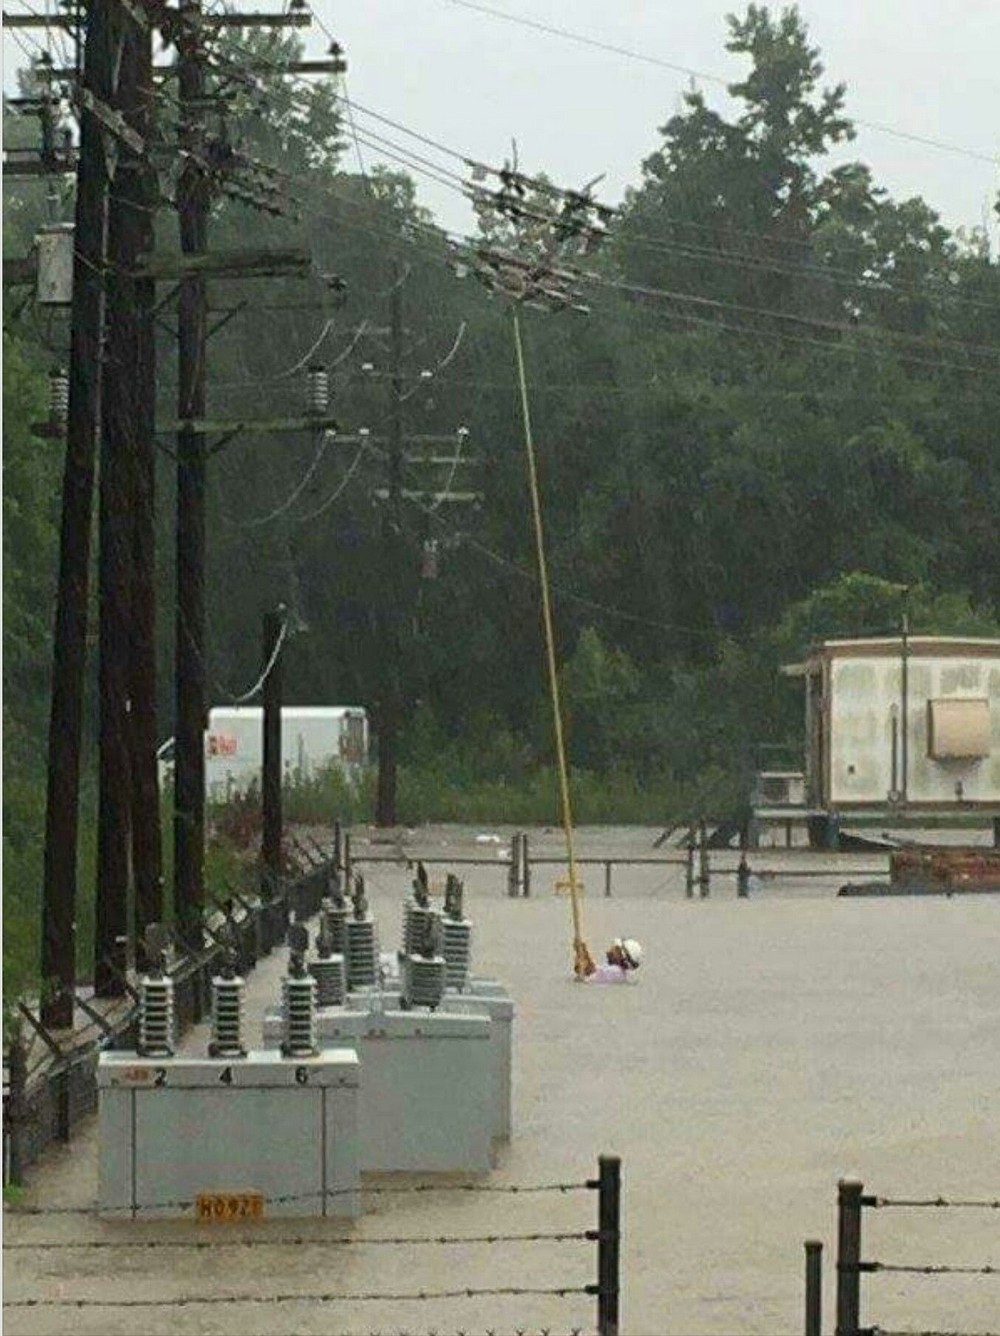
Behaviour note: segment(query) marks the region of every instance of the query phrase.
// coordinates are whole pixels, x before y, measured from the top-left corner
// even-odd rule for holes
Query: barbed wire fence
[[[524,1197],[546,1194],[594,1193],[597,1197],[597,1224],[570,1229],[453,1234],[382,1234],[369,1237],[340,1234],[332,1236],[300,1230],[290,1235],[254,1235],[231,1239],[144,1239],[9,1238],[9,1228],[3,1242],[3,1253],[36,1252],[190,1250],[272,1248],[311,1246],[361,1250],[384,1247],[508,1247],[579,1244],[596,1244],[596,1280],[557,1279],[548,1284],[470,1284],[439,1288],[331,1290],[209,1293],[166,1296],[37,1296],[4,1298],[3,1310],[101,1309],[106,1311],[251,1305],[258,1307],[360,1303],[425,1303],[468,1299],[588,1298],[596,1302],[596,1323],[586,1328],[600,1336],[618,1336],[620,1299],[621,1161],[617,1156],[600,1156],[596,1177],[583,1180],[525,1184],[429,1183],[337,1189],[271,1198],[268,1205],[287,1205],[349,1195],[379,1197],[421,1194],[489,1194]],[[72,1217],[114,1217],[120,1213],[95,1207],[25,1206],[7,1212],[12,1217],[26,1216],[38,1220]],[[123,1208],[133,1220],[139,1213],[194,1210],[195,1219],[208,1219],[198,1198],[164,1201]],[[515,1327],[524,1336],[539,1329],[539,1336],[557,1336],[553,1328]],[[583,1336],[583,1324],[568,1328],[578,1336]]]
[[[862,1258],[862,1214],[864,1210],[947,1210],[1000,1211],[1000,1199],[959,1197],[895,1198],[865,1194],[863,1182],[849,1178],[838,1183],[838,1232],[836,1274],[836,1336],[1000,1336],[1000,1330],[980,1331],[949,1329],[900,1329],[861,1323],[861,1277],[867,1275],[887,1274],[932,1277],[949,1276],[991,1278],[1000,1277],[1000,1266],[992,1262],[954,1264],[886,1261]],[[806,1244],[806,1336],[821,1336],[821,1243],[811,1241]]]

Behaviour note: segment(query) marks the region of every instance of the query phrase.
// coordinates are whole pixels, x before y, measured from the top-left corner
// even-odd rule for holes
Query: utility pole
[[[130,832],[146,814],[132,811],[130,718],[132,623],[136,602],[132,577],[140,367],[138,356],[139,325],[134,273],[147,229],[140,224],[148,192],[143,190],[144,154],[121,145],[112,179],[108,213],[107,343],[103,395],[101,402],[99,548],[97,583],[99,590],[99,768],[97,794],[97,859],[93,945],[93,987],[98,998],[123,995],[128,959],[128,884],[130,880]],[[148,104],[139,80],[140,45],[151,37],[125,8],[120,14],[121,46],[114,108],[135,132],[148,122]]]
[[[282,871],[282,654],[282,641],[285,631],[284,608],[264,614],[263,623],[263,661],[267,668],[263,684],[262,791],[262,842],[263,890],[267,900],[280,894]]]
[[[178,314],[178,415],[182,423],[177,440],[175,692],[176,696],[174,854],[174,911],[182,939],[193,944],[197,939],[203,902],[205,776],[204,731],[206,713],[205,630],[206,498],[207,468],[205,435],[184,421],[205,418],[207,315],[205,277],[191,272],[181,279]],[[184,256],[202,256],[207,248],[208,192],[204,171],[204,67],[201,47],[200,0],[184,0],[180,8],[178,79],[181,149],[186,155],[177,190],[181,249]]]
[[[157,761],[155,539],[155,406],[156,400],[155,307],[155,280],[136,277],[132,285],[135,308],[133,506],[131,558],[132,573],[130,711],[132,830],[132,861],[134,892],[133,930],[137,953],[148,925],[163,920],[162,847]],[[134,28],[136,94],[133,125],[145,139],[153,126],[153,61],[152,32]],[[147,159],[135,164],[134,217],[138,254],[149,255],[155,247],[154,211],[158,194],[156,176]]]
[[[48,748],[47,794],[41,930],[42,1022],[52,1030],[72,1025],[74,1005],[79,783],[87,625],[88,585],[95,454],[100,415],[100,387],[103,356],[104,281],[107,247],[109,143],[93,106],[112,102],[115,83],[118,8],[115,0],[92,0],[87,14],[83,69],[84,104],[80,112],[80,145],[77,181],[68,416],[54,635],[53,679]]]
[[[387,459],[387,497],[382,519],[382,552],[388,566],[383,587],[388,593],[381,606],[380,671],[382,680],[378,712],[378,767],[375,824],[381,828],[396,825],[397,767],[398,733],[402,714],[401,685],[402,658],[401,629],[405,612],[402,598],[405,555],[401,493],[404,429],[403,416],[403,326],[402,289],[405,275],[396,264],[390,300],[390,404]]]

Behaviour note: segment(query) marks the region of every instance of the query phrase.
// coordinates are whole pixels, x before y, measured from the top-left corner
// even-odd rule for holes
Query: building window
[[[989,702],[987,698],[950,699],[933,699],[928,702],[928,755],[934,760],[976,759],[988,756],[990,751],[990,715]]]

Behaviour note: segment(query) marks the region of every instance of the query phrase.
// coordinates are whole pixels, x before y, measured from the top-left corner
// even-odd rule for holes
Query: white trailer
[[[282,771],[285,782],[306,782],[333,765],[353,778],[368,761],[369,745],[368,717],[364,708],[349,706],[294,706],[282,708]],[[205,738],[206,795],[209,801],[224,801],[247,791],[254,782],[260,785],[263,754],[263,709],[257,706],[233,706],[211,708]],[[161,784],[172,779],[174,738],[169,739],[159,750]]]

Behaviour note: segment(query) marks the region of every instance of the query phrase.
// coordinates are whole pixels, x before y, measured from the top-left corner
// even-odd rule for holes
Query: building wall
[[[910,656],[908,667],[908,802],[957,806],[956,784],[961,782],[963,803],[1000,803],[1000,658]],[[830,662],[828,697],[826,704],[829,734],[829,757],[826,779],[826,802],[832,806],[886,802],[892,783],[892,716],[901,706],[901,663],[899,654],[882,657],[834,657]],[[987,698],[990,703],[990,755],[982,759],[962,758],[935,761],[928,754],[928,701],[934,698]]]

